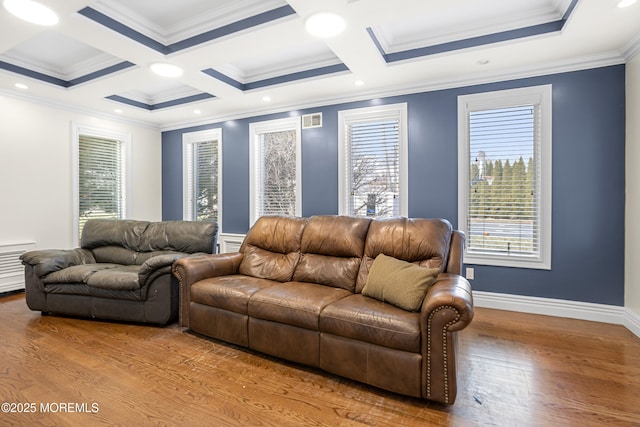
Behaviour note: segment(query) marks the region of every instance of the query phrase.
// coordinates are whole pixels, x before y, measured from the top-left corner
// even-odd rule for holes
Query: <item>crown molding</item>
[[[516,14],[510,12],[505,16],[499,16],[491,19],[485,18],[455,25],[455,30],[449,27],[439,30],[431,28],[421,33],[412,34],[401,37],[394,36],[393,31],[389,26],[381,25],[371,28],[385,53],[394,53],[461,40],[514,30],[561,20],[570,6],[571,0],[555,0],[554,2],[532,10],[520,11]],[[421,24],[423,29],[425,24]]]
[[[515,68],[505,71],[484,73],[461,79],[445,79],[415,86],[401,86],[380,90],[374,90],[362,92],[356,95],[320,98],[304,102],[288,104],[272,107],[266,107],[256,108],[238,113],[204,117],[194,120],[170,122],[160,125],[146,121],[132,119],[83,108],[71,104],[48,100],[26,94],[5,90],[0,90],[1,94],[16,98],[21,98],[36,103],[66,110],[131,124],[159,131],[168,131],[209,125],[226,121],[271,114],[283,113],[292,111],[381,98],[471,86],[567,72],[577,71],[614,65],[625,64],[625,56],[618,52],[609,52],[601,55],[575,58],[552,62],[542,65]],[[640,37],[632,44],[636,53],[639,49]]]
[[[622,51],[623,56],[627,62],[634,58],[640,51],[640,31],[636,36],[629,41],[624,47]]]
[[[166,90],[154,95],[148,95],[141,91],[133,90],[116,94],[135,101],[147,104],[157,104],[201,94],[201,91],[191,87],[179,87],[172,89]]]
[[[420,85],[394,87],[387,89],[361,92],[357,95],[351,95],[318,99],[307,102],[290,104],[273,107],[258,108],[243,112],[226,115],[212,116],[193,121],[168,123],[160,127],[162,131],[168,131],[211,124],[257,116],[281,113],[292,111],[367,100],[464,87],[562,73],[597,68],[626,63],[624,58],[619,52],[610,52],[600,55],[575,58],[547,63],[548,64],[514,68],[504,71],[483,73],[460,79],[445,79]]]
[[[0,60],[4,60],[8,63],[42,74],[66,81],[70,81],[113,66],[123,61],[122,59],[106,53],[101,53],[85,59],[79,62],[75,63],[73,67],[61,68],[50,66],[23,58],[18,55],[9,54],[5,53],[0,56]]]
[[[245,84],[296,73],[341,64],[340,60],[332,53],[322,56],[315,56],[311,58],[307,58],[292,66],[285,61],[280,62],[270,67],[262,67],[251,70],[252,69],[243,70],[238,66],[231,64],[227,64],[214,67],[215,70],[243,84]]]
[[[115,2],[102,0],[90,6],[95,10],[139,32],[152,39],[165,45],[173,44],[213,29],[219,28],[250,16],[256,15],[287,4],[281,0],[266,0],[262,1],[250,0],[238,0],[221,5],[208,11],[165,28],[155,23],[151,20],[135,12],[127,7],[125,2]]]
[[[29,94],[6,90],[7,89],[0,89],[0,95],[29,102],[47,107],[59,109],[70,112],[82,114],[89,116],[126,124],[133,125],[152,130],[161,131],[160,127],[147,121],[137,120],[118,115],[105,113],[95,110],[80,107],[76,105],[52,100],[34,96]]]

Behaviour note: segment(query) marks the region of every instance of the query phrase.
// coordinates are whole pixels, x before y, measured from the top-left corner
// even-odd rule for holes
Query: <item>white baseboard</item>
[[[478,307],[491,308],[512,311],[594,321],[606,323],[624,325],[640,338],[640,317],[635,316],[623,307],[618,306],[554,299],[477,291],[473,291],[474,305]],[[635,330],[627,324],[635,326]]]
[[[624,326],[637,336],[640,337],[640,315],[634,312],[629,309],[625,309],[624,314],[625,312],[624,321]]]

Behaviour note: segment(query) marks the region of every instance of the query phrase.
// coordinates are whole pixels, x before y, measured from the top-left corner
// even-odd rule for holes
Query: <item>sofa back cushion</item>
[[[143,234],[150,223],[146,221],[128,220],[96,219],[91,219],[86,222],[83,228],[80,245],[85,249],[92,249],[104,246],[118,246],[137,251],[139,250],[141,239]]]
[[[295,267],[299,258],[302,233],[307,220],[306,218],[300,218],[284,216],[264,216],[259,218],[247,234],[239,251],[243,253],[243,259],[239,267],[239,273],[245,275],[284,282],[292,279]]]
[[[427,268],[438,268],[441,272],[445,270],[447,264],[453,228],[447,220],[441,219],[409,218],[385,218],[372,221],[368,231],[364,252],[357,279],[356,292],[360,292],[366,283],[369,271],[374,260],[380,253],[391,257],[420,265]]]
[[[359,269],[364,251],[367,232],[371,219],[365,218],[338,216],[313,216],[309,220],[304,229],[301,242],[301,256],[293,276],[293,281],[316,283],[345,289],[354,292]]]
[[[213,253],[217,238],[217,224],[211,222],[197,221],[172,221],[154,222],[130,220],[93,219],[86,222],[83,228],[81,243],[82,248],[91,250],[97,263],[113,263],[127,265],[141,264],[151,257],[164,253],[194,253],[198,252]]]
[[[194,253],[198,252],[213,253],[217,237],[217,224],[212,222],[202,221],[164,221],[149,223],[140,240],[139,248],[139,252],[165,251],[175,251],[187,253]]]
[[[98,263],[111,263],[125,265],[131,265],[136,264],[136,260],[139,254],[139,252],[120,246],[108,245],[110,246],[100,246],[92,249],[95,260]]]

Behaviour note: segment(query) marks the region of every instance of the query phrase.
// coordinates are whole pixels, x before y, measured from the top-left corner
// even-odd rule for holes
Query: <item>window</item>
[[[221,128],[183,134],[183,219],[195,221],[205,220],[221,224],[220,212],[221,200],[221,161]]]
[[[301,146],[300,142],[301,128],[300,117],[295,117],[250,124],[250,171],[251,175],[250,180],[251,193],[250,204],[251,216],[250,220],[252,225],[260,216],[277,214],[301,216],[301,173],[300,168]]]
[[[127,135],[88,127],[74,126],[74,208],[77,215],[74,215],[74,240],[79,241],[83,227],[87,220],[93,218],[122,219],[126,218],[127,158],[130,137]]]
[[[467,234],[464,263],[528,268],[551,269],[551,85],[534,87],[462,96],[458,98],[459,152],[459,226]]]
[[[407,109],[406,103],[342,111],[339,112],[339,212],[345,215],[379,217],[406,216],[408,211],[407,190],[407,127],[406,123]]]

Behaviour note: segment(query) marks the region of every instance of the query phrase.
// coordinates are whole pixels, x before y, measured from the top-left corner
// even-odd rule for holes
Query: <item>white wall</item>
[[[640,54],[636,54],[634,58],[626,64],[626,201],[625,224],[625,309],[640,319],[640,180]]]
[[[157,130],[124,122],[112,121],[0,94],[0,243],[35,241],[38,248],[68,248],[77,246],[73,239],[72,153],[72,122],[81,125],[116,130],[130,134],[132,143],[131,190],[127,216],[132,219],[161,220],[161,133]]]

